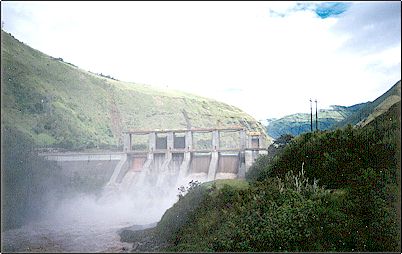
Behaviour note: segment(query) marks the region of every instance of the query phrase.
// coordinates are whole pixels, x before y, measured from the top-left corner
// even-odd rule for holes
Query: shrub
[[[342,243],[332,243],[333,239],[341,239],[344,234],[344,225],[347,221],[347,217],[340,209],[340,198],[318,186],[316,181],[310,182],[302,171],[295,175],[289,172],[284,179],[277,178],[269,178],[261,182],[257,182],[248,189],[237,189],[227,185],[218,190],[214,190],[214,195],[208,195],[192,213],[188,223],[182,225],[181,229],[177,231],[174,245],[167,250],[176,251],[227,251],[231,252],[238,251],[246,252],[271,251],[315,251],[344,250]],[[322,236],[326,234],[331,234],[327,237]]]
[[[180,202],[175,203],[174,205],[165,212],[157,226],[157,232],[160,238],[162,238],[168,241],[174,241],[178,232],[190,219],[194,212],[203,201],[206,197],[207,193],[207,189],[196,182],[192,181],[187,189],[183,187],[179,189]],[[182,194],[187,191],[187,193],[184,197]]]
[[[224,251],[228,252],[303,251],[308,252],[349,251],[400,251],[400,220],[398,214],[400,196],[398,183],[400,157],[400,123],[394,113],[382,116],[363,128],[348,128],[331,131],[308,133],[295,138],[275,156],[263,156],[257,159],[246,176],[250,183],[248,189],[235,189],[230,186],[213,190],[211,195],[204,195],[201,202],[198,198],[195,209],[187,213],[188,221],[175,230],[175,240],[168,249],[175,251]]]

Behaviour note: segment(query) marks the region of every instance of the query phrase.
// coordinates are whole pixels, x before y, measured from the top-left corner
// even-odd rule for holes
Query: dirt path
[[[191,124],[190,119],[186,110],[184,109],[182,109],[182,113],[186,122],[186,125],[187,129],[191,129],[192,125]]]
[[[119,141],[120,144],[122,141],[121,132],[122,134],[122,121],[121,117],[120,112],[118,109],[115,99],[115,96],[113,88],[111,88],[108,94],[109,98],[110,106],[111,126],[113,134],[116,137],[118,137]]]

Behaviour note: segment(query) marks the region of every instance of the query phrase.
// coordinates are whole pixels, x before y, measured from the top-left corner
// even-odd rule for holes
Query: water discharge
[[[202,182],[206,180],[206,175],[195,175],[178,180],[178,174],[169,174],[169,172],[158,172],[151,167],[148,171],[136,172],[128,172],[119,184],[105,186],[102,195],[98,197],[94,195],[78,194],[73,197],[67,198],[51,205],[42,219],[30,223],[20,228],[3,232],[2,239],[3,250],[13,252],[125,252],[131,248],[131,244],[120,242],[120,238],[117,232],[120,228],[136,225],[145,225],[158,222],[165,211],[177,201],[178,185],[187,186],[188,182],[194,179]]]

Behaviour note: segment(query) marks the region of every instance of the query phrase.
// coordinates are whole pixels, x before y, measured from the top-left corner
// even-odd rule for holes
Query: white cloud
[[[122,80],[151,84],[187,91],[221,100],[239,107],[259,119],[309,111],[309,98],[317,98],[322,107],[334,104],[349,105],[375,99],[400,78],[400,22],[399,27],[399,41],[392,35],[399,26],[392,17],[383,22],[383,16],[397,15],[379,3],[381,13],[371,15],[375,8],[353,3],[351,9],[339,16],[323,19],[319,18],[310,7],[303,11],[293,2],[140,2],[55,3],[7,3],[2,7],[6,30],[33,47],[53,56],[60,57],[85,69],[111,75]],[[354,39],[364,48],[369,48],[371,43],[381,42],[381,49],[371,51],[351,50],[350,44]],[[359,31],[360,27],[368,25],[364,21],[368,16],[370,21],[367,29],[377,33],[363,46],[367,33]],[[287,14],[283,17],[270,15],[270,10]],[[383,31],[386,24],[388,31]],[[311,7],[317,3],[310,2]]]
[[[344,13],[332,29],[334,33],[343,35],[348,37],[348,39],[343,46],[342,49],[348,53],[368,54],[373,52],[377,52],[391,46],[401,44],[401,4],[398,2],[360,2],[352,5],[348,11]]]

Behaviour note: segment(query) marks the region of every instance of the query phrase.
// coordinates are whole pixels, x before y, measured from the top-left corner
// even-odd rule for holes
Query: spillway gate
[[[218,179],[244,178],[247,171],[258,156],[267,152],[264,136],[258,132],[251,132],[241,127],[229,127],[225,128],[202,128],[159,130],[132,130],[123,132],[123,152],[77,153],[46,153],[42,154],[46,159],[56,161],[65,167],[70,168],[76,164],[91,161],[98,164],[108,162],[112,168],[108,177],[108,185],[131,185],[135,183],[147,181],[151,184],[156,186],[170,179],[172,184],[179,179],[196,179],[203,182]]]

